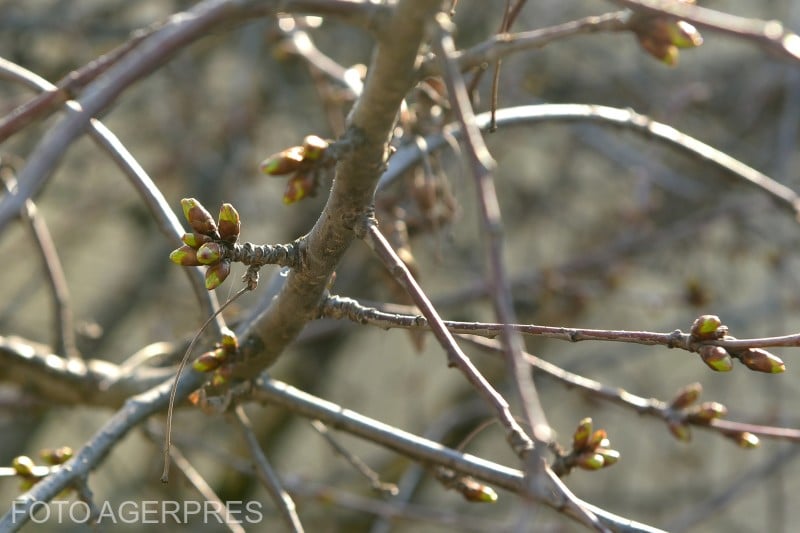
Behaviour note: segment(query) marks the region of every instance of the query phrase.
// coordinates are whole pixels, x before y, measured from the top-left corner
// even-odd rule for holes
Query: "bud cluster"
[[[730,371],[733,367],[732,358],[736,358],[751,370],[766,373],[781,373],[785,371],[785,364],[780,358],[769,352],[760,348],[747,348],[733,349],[711,344],[701,344],[697,351],[704,363],[713,370],[721,372]],[[693,322],[690,334],[690,342],[697,343],[725,339],[735,339],[727,335],[728,329],[716,315],[702,315]]]
[[[226,383],[229,377],[226,367],[221,367],[231,356],[235,355],[239,348],[238,340],[234,332],[227,328],[223,328],[220,342],[216,343],[213,349],[198,356],[193,363],[193,368],[199,372],[208,372],[215,371],[211,381],[212,386],[220,386]]]
[[[294,146],[286,149],[263,160],[260,165],[261,172],[267,175],[276,177],[290,175],[283,197],[283,203],[288,205],[315,195],[319,184],[319,170],[327,164],[329,158],[326,158],[329,142],[315,135],[309,135],[304,138],[302,146]]]
[[[594,429],[592,420],[589,416],[580,421],[573,435],[572,449],[564,459],[568,468],[576,466],[585,470],[598,470],[615,464],[621,456],[619,451],[610,448],[610,442],[604,429]]]
[[[179,265],[186,266],[199,266],[203,265],[208,267],[205,276],[205,285],[208,290],[212,290],[221,285],[231,272],[231,260],[226,256],[226,252],[238,239],[241,227],[239,214],[231,204],[223,203],[220,209],[218,218],[216,222],[206,208],[197,200],[193,198],[183,198],[181,202],[184,215],[193,231],[182,236],[183,246],[173,251],[170,255],[170,260]]]
[[[17,477],[21,478],[20,489],[24,491],[28,490],[44,477],[41,473],[37,474],[35,471],[37,466],[29,456],[22,455],[14,458],[11,465]],[[73,457],[73,449],[67,446],[64,446],[56,449],[44,449],[40,451],[40,456],[45,463],[49,466],[61,465]]]
[[[671,67],[677,64],[680,49],[699,47],[703,42],[703,38],[697,29],[686,21],[675,19],[661,15],[633,14],[630,23],[630,28],[635,34],[640,45],[647,53]],[[693,4],[695,0],[678,0],[679,2]]]

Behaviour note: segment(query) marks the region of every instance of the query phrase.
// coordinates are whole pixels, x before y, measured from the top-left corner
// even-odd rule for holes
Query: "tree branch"
[[[791,212],[796,218],[800,217],[800,197],[795,191],[736,159],[674,128],[628,109],[622,109],[605,106],[580,104],[541,104],[500,109],[497,113],[498,126],[522,125],[540,122],[561,122],[588,121],[623,128],[638,133],[647,138],[667,145],[694,158],[723,170],[728,176],[751,185],[774,200],[776,205]],[[388,169],[381,177],[378,188],[385,188],[401,175],[404,171],[417,164],[423,151],[414,143],[402,147],[391,160]],[[444,128],[443,133],[426,137],[424,145],[428,153],[444,147],[450,137],[461,138],[464,133],[456,123]],[[487,129],[490,119],[490,113],[483,113],[475,116],[475,124],[481,129]]]
[[[471,455],[458,452],[434,442],[390,426],[306,393],[286,384],[263,376],[258,381],[253,392],[253,399],[273,405],[278,405],[304,417],[321,420],[329,426],[355,435],[419,461],[442,466],[519,494],[527,494],[527,485],[522,472]],[[658,529],[620,517],[585,502],[575,499],[580,506],[596,515],[603,525],[615,531],[629,531],[654,532]],[[574,507],[554,492],[547,491],[531,497],[581,522],[582,517],[577,515]]]
[[[345,138],[353,147],[338,162],[332,189],[324,210],[307,236],[299,242],[302,267],[290,272],[281,291],[264,312],[252,318],[237,331],[241,338],[242,356],[233,368],[233,377],[252,377],[273,363],[288,344],[293,341],[305,324],[317,315],[320,299],[337,264],[354,239],[354,228],[367,212],[372,201],[378,179],[385,166],[389,139],[403,98],[416,80],[416,61],[426,22],[435,14],[441,2],[433,0],[404,0],[397,4],[381,35],[361,96],[350,113]]]
[[[765,21],[737,16],[690,4],[671,0],[612,0],[617,4],[630,8],[635,12],[654,15],[666,15],[686,21],[698,27],[730,35],[739,39],[751,41],[765,49],[795,61],[800,61],[800,36],[785,29],[779,21]]]

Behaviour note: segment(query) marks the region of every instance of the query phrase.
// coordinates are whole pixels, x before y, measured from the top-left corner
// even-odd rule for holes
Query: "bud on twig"
[[[196,256],[199,262],[204,265],[211,265],[216,263],[221,259],[223,252],[222,246],[216,242],[204,243],[197,251]]]
[[[181,202],[185,218],[195,232],[205,235],[214,237],[218,237],[216,223],[208,211],[200,202],[193,198],[183,198]]]
[[[676,420],[670,420],[668,423],[668,428],[670,432],[677,440],[685,442],[689,442],[691,439],[691,433],[690,429],[688,425],[680,421]]]
[[[208,242],[212,242],[212,238],[206,235],[201,234],[197,233],[186,233],[180,238],[184,243],[194,249],[198,249],[202,245]]]
[[[205,285],[207,290],[213,290],[223,283],[230,273],[231,269],[231,262],[228,260],[223,260],[210,266],[207,270],[205,276]]]
[[[55,449],[44,449],[40,451],[40,456],[48,465],[59,465],[64,463],[72,457],[74,453],[71,447],[67,446],[63,446]]]
[[[221,335],[221,345],[227,354],[232,354],[236,352],[238,348],[238,340],[234,332],[228,328],[223,328]]]
[[[609,443],[608,442],[606,429],[598,429],[592,433],[587,442],[585,448],[589,450],[593,450],[599,446]]]
[[[758,437],[752,433],[748,432],[742,432],[736,436],[735,439],[738,445],[743,448],[752,449],[757,447],[760,445],[760,441]]]
[[[240,216],[236,209],[230,203],[223,203],[220,210],[218,219],[219,233],[222,240],[232,243],[235,243],[238,239],[241,227]]]
[[[24,455],[15,457],[12,461],[12,467],[16,474],[24,477],[33,476],[33,471],[35,467],[35,464],[31,458]]]
[[[271,156],[261,162],[259,167],[262,173],[272,176],[280,176],[290,174],[300,169],[303,162],[303,147],[298,146],[294,146]]]
[[[703,389],[701,383],[692,383],[681,388],[671,402],[670,407],[678,410],[682,409],[696,402],[699,398]]]
[[[283,203],[287,205],[297,202],[308,196],[312,196],[315,194],[317,185],[316,180],[311,176],[299,173],[290,178],[287,183],[283,198]]]
[[[581,450],[585,448],[592,433],[592,420],[589,416],[580,421],[578,426],[575,431],[573,437],[573,442],[572,446],[574,450]]]
[[[688,410],[686,414],[688,419],[693,422],[703,424],[708,424],[711,420],[725,417],[728,411],[725,405],[718,402],[705,402]]]
[[[576,466],[586,470],[599,470],[605,466],[605,458],[602,454],[592,451],[588,451],[581,454],[577,457],[575,462]]]
[[[223,349],[219,348],[214,350],[206,352],[197,357],[193,363],[193,368],[199,372],[209,372],[218,368],[226,359],[227,355]]]
[[[727,327],[722,325],[721,321],[717,315],[703,315],[695,319],[691,327],[691,337],[695,340],[715,340],[723,337],[727,332]]]
[[[188,245],[184,245],[170,253],[169,258],[172,262],[182,266],[197,266],[201,265],[198,259],[196,250],[192,247]]]
[[[304,138],[303,145],[303,156],[305,160],[314,161],[321,159],[329,145],[329,142],[315,135],[309,135]]]
[[[603,456],[603,468],[608,467],[613,465],[617,463],[621,456],[620,452],[617,450],[605,448],[596,448],[595,453]]]
[[[730,355],[725,349],[720,346],[704,345],[697,350],[701,358],[706,365],[713,370],[719,372],[726,372],[732,370],[733,366],[732,360]]]
[[[483,484],[469,477],[462,478],[458,484],[457,489],[467,501],[478,503],[494,503],[498,500],[498,496],[492,487]]]
[[[785,365],[783,361],[773,354],[765,350],[757,348],[749,348],[742,351],[737,354],[742,363],[750,369],[755,371],[769,373],[781,373],[785,371]]]

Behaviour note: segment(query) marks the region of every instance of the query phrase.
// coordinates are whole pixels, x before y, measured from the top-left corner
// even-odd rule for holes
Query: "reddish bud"
[[[696,402],[702,393],[702,385],[699,383],[692,383],[680,389],[669,405],[674,409],[682,409]]]
[[[221,345],[224,350],[229,354],[235,353],[238,348],[238,340],[234,332],[228,328],[224,328],[221,333]]]
[[[678,61],[679,51],[677,47],[665,41],[654,39],[647,35],[638,35],[637,37],[642,48],[655,58],[669,66],[675,66]]]
[[[714,315],[703,315],[695,319],[691,327],[691,336],[696,340],[714,340],[723,337],[727,332],[727,327],[723,326],[718,316]]]
[[[310,161],[315,161],[321,159],[329,145],[329,142],[315,135],[310,135],[305,137],[302,145],[304,159]]]
[[[316,193],[317,182],[313,177],[303,174],[296,174],[289,179],[283,198],[283,203],[287,205],[294,203],[308,196],[312,196]]]
[[[742,432],[737,435],[734,438],[739,446],[743,448],[750,449],[756,448],[760,445],[760,441],[757,436],[749,432]]]
[[[231,204],[227,203],[223,203],[220,210],[218,220],[218,228],[221,239],[234,244],[238,239],[241,227],[239,214]]]
[[[725,372],[732,370],[733,366],[732,359],[729,353],[723,348],[719,346],[705,345],[698,348],[698,353],[705,364],[714,371]]]
[[[698,423],[708,424],[711,420],[723,417],[727,415],[727,408],[722,404],[718,402],[705,402],[688,410],[687,415],[690,421]]]
[[[683,20],[678,20],[667,25],[666,29],[671,43],[679,48],[691,48],[700,46],[703,42],[703,38],[699,32],[694,26]]]
[[[188,245],[184,245],[170,253],[169,258],[172,262],[182,266],[198,266],[201,264],[198,259],[196,250]]]
[[[459,485],[458,490],[467,501],[478,503],[493,503],[498,500],[498,496],[492,487],[485,485],[470,478],[464,478]]]
[[[301,168],[304,157],[304,152],[303,147],[298,146],[294,146],[271,156],[261,162],[259,167],[261,172],[267,175],[278,176],[289,174],[295,172]]]
[[[225,361],[227,354],[221,349],[218,349],[206,352],[197,357],[193,363],[193,367],[196,371],[203,372],[209,372],[216,369]]]
[[[222,246],[218,243],[214,242],[210,242],[202,245],[197,251],[196,255],[197,259],[201,264],[210,265],[217,263],[221,258],[224,251]]]
[[[206,235],[201,234],[197,233],[186,233],[180,238],[186,245],[196,249],[207,242],[211,242],[212,238]]]
[[[585,448],[589,450],[593,450],[599,446],[604,442],[608,442],[606,430],[602,429],[598,429],[592,433],[587,442]]]
[[[586,447],[588,441],[593,429],[592,424],[592,420],[589,416],[580,421],[573,435],[573,442],[572,446],[574,450],[581,450]]]
[[[40,451],[40,456],[44,461],[50,465],[58,465],[62,464],[71,458],[74,453],[71,447],[67,446],[63,446],[56,449],[44,449]]]
[[[576,466],[586,470],[599,470],[605,466],[605,459],[603,455],[592,451],[579,454],[575,461]]]
[[[208,211],[200,202],[193,198],[181,199],[181,202],[185,218],[195,232],[213,237],[217,237],[217,228],[214,220]]]
[[[223,283],[230,273],[231,269],[231,262],[228,260],[223,260],[210,266],[206,272],[205,277],[205,285],[208,290],[213,290]]]
[[[785,365],[783,361],[773,354],[765,350],[757,348],[750,348],[742,351],[738,354],[739,358],[749,369],[760,372],[771,373],[781,373],[785,371]]]
[[[688,425],[682,422],[675,420],[670,420],[668,423],[668,428],[671,433],[676,439],[680,441],[687,442],[691,440],[691,433],[690,429]]]

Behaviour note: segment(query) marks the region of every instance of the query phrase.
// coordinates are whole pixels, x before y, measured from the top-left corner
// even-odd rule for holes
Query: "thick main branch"
[[[306,323],[316,317],[320,300],[332,273],[354,238],[353,229],[359,219],[364,216],[371,205],[377,182],[385,167],[387,156],[387,146],[402,100],[415,82],[419,47],[422,41],[426,22],[437,12],[440,2],[433,0],[407,0],[398,4],[382,35],[392,37],[379,42],[368,73],[363,92],[350,114],[345,139],[352,145],[337,164],[335,177],[329,199],[314,227],[300,244],[303,263],[300,269],[293,270],[282,289],[270,307],[241,328],[243,360],[233,369],[236,377],[252,377],[275,361],[282,351],[297,335]]]

